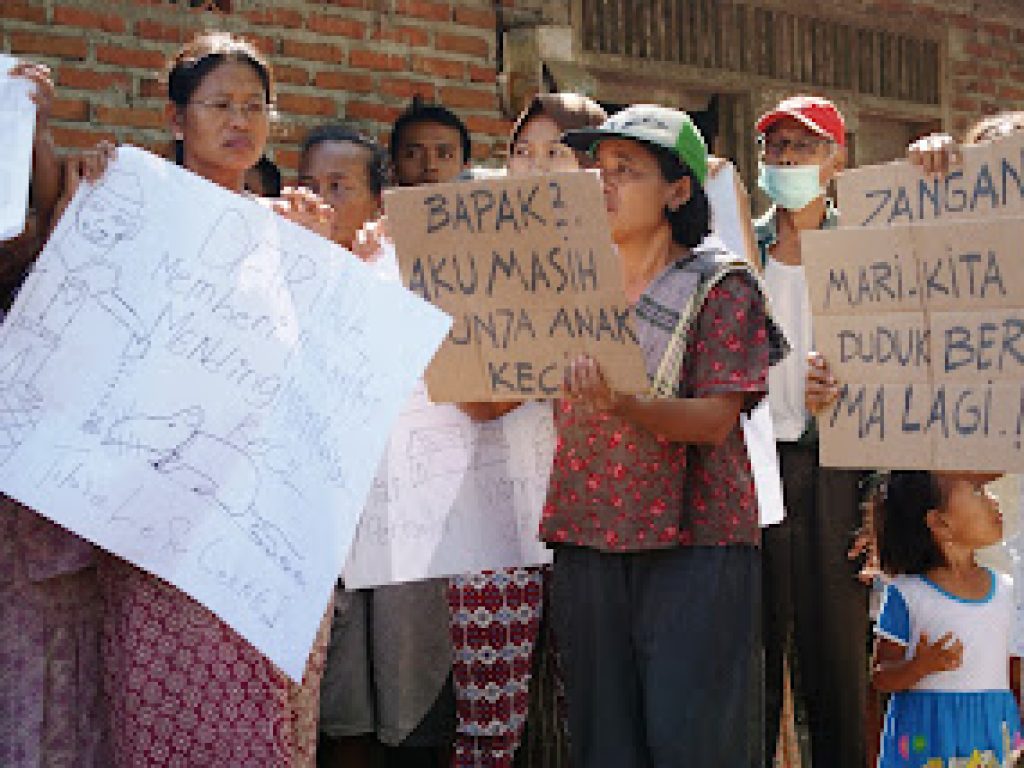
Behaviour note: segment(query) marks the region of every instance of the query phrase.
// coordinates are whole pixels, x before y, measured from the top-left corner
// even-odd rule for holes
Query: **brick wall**
[[[44,61],[53,68],[60,95],[53,122],[56,138],[63,147],[81,147],[105,137],[163,150],[168,142],[162,115],[165,93],[159,78],[167,55],[196,31],[210,28],[228,30],[252,38],[269,57],[277,75],[281,118],[275,127],[270,153],[287,169],[294,168],[297,143],[310,126],[329,119],[348,119],[379,136],[414,93],[441,100],[462,114],[473,132],[477,159],[493,158],[502,151],[508,125],[501,115],[496,82],[497,63],[496,7],[509,25],[567,24],[571,0],[201,0],[0,0],[0,50]],[[945,43],[943,119],[946,128],[959,133],[980,115],[1004,109],[1024,109],[1024,3],[1017,0],[849,0],[827,14],[935,29]],[[818,0],[759,0],[763,5],[821,11]]]
[[[134,143],[163,153],[169,144],[163,116],[166,91],[161,79],[167,56],[197,31],[221,28],[250,38],[270,59],[277,77],[280,118],[273,130],[270,152],[284,169],[295,169],[298,143],[310,126],[332,119],[347,119],[383,139],[392,120],[415,93],[439,100],[457,110],[473,132],[475,157],[485,159],[502,149],[509,125],[500,116],[497,94],[495,11],[489,0],[225,0],[195,4],[165,0],[0,0],[0,50],[47,63],[53,70],[59,94],[52,120],[55,138],[62,148],[89,146],[102,138]]]

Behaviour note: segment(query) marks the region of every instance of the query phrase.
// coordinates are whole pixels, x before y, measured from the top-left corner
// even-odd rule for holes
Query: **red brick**
[[[968,54],[979,58],[988,59],[992,58],[995,51],[991,46],[982,44],[975,42],[969,42],[964,45],[964,51]]]
[[[974,114],[978,112],[979,106],[977,99],[964,96],[959,96],[954,98],[951,105],[954,110]]]
[[[31,32],[13,32],[10,37],[12,53],[20,53],[53,56],[68,59],[85,59],[88,53],[88,47],[86,39],[81,36],[64,36],[56,35],[50,32],[41,33]]]
[[[311,17],[307,23],[307,28],[311,31],[326,35],[346,37],[357,39],[364,39],[366,35],[366,24],[361,21],[342,16],[326,15],[318,14]]]
[[[402,26],[387,24],[375,29],[370,37],[375,40],[397,43],[413,47],[424,47],[428,45],[430,40],[429,30],[420,27]]]
[[[454,17],[456,23],[488,30],[496,30],[496,16],[494,11],[489,9],[471,7],[459,6],[455,8]]]
[[[961,77],[977,77],[979,74],[979,67],[977,62],[973,61],[958,61],[952,63],[952,71],[954,76]]]
[[[334,117],[337,113],[337,106],[335,101],[331,98],[302,93],[279,93],[277,97],[278,110],[285,115],[303,115],[327,117]]]
[[[143,78],[140,82],[139,95],[144,98],[167,98],[167,84],[162,80],[158,78]]]
[[[994,82],[986,80],[979,80],[975,85],[975,91],[980,94],[990,95],[994,96],[996,92],[996,85]]]
[[[344,62],[344,51],[340,46],[324,43],[312,43],[285,39],[282,44],[282,55],[287,57],[338,64]]]
[[[441,2],[428,2],[424,0],[400,0],[397,8],[398,12],[405,15],[435,21],[450,21],[452,17],[449,4]]]
[[[157,70],[163,70],[166,63],[166,57],[161,51],[136,48],[126,48],[115,46],[96,46],[96,60],[101,63],[114,64],[129,67]]]
[[[79,128],[71,128],[54,125],[50,128],[55,141],[59,147],[75,149],[81,149],[94,147],[98,143],[104,139],[115,143],[116,139],[112,131],[98,131]]]
[[[245,12],[241,15],[250,23],[259,26],[275,26],[291,28],[302,28],[304,21],[303,13],[293,9],[271,8],[260,8]]]
[[[435,37],[435,48],[439,50],[448,51],[483,57],[487,56],[490,49],[488,40],[481,36],[470,36],[438,33]]]
[[[140,19],[135,26],[135,36],[147,40],[162,42],[182,43],[193,36],[193,31],[177,25],[170,25],[147,19]]]
[[[1017,102],[1024,101],[1024,87],[1004,85],[1000,85],[997,90],[997,95],[1000,100],[1009,100]]]
[[[372,76],[365,73],[322,71],[315,74],[314,84],[320,88],[353,92],[368,93],[374,91],[374,84]]]
[[[432,82],[393,78],[383,80],[380,87],[381,93],[405,99],[410,99],[416,95],[428,100],[434,100],[436,96],[436,89]]]
[[[1011,41],[1013,31],[1011,27],[1005,24],[992,23],[986,27],[994,40]]]
[[[350,52],[349,63],[352,67],[380,71],[388,71],[392,72],[405,71],[407,67],[407,60],[405,56],[382,53],[366,49],[354,50]]]
[[[130,78],[127,73],[119,71],[100,71],[93,68],[75,67],[68,65],[62,65],[57,74],[57,84],[64,88],[87,90],[127,90],[130,86]]]
[[[448,107],[457,108],[492,109],[496,108],[496,93],[492,90],[480,90],[456,87],[448,87],[440,89],[439,100]]]
[[[464,118],[464,122],[471,131],[487,134],[502,138],[507,136],[511,128],[511,124],[509,121],[491,117],[471,115]]]
[[[30,4],[21,0],[5,0],[0,16],[4,18],[33,22],[41,24],[46,23],[46,13],[45,8],[34,4]]]
[[[381,104],[356,100],[347,102],[345,113],[345,117],[351,119],[375,120],[382,123],[392,124],[400,112],[400,108]]]
[[[274,78],[277,83],[283,83],[293,85],[308,85],[310,81],[310,76],[307,70],[299,66],[278,63],[273,65],[273,72]]]
[[[125,33],[127,26],[124,18],[116,15],[100,13],[77,7],[59,6],[54,8],[53,17],[54,24],[93,29],[114,33]]]
[[[993,65],[978,68],[978,76],[984,79],[995,80],[1001,79],[1005,73],[1005,67]]]
[[[65,98],[57,98],[53,100],[51,107],[51,116],[58,119],[73,121],[87,122],[89,119],[89,103],[85,99]]]
[[[448,79],[464,79],[467,65],[463,62],[433,57],[413,55],[411,65],[412,71],[421,74],[425,74]]]
[[[165,128],[165,117],[162,108],[126,107],[111,107],[99,105],[95,108],[93,122],[99,124],[126,126],[137,128]]]
[[[470,81],[475,82],[493,84],[497,82],[497,71],[492,67],[483,67],[474,65],[470,65],[469,69]]]

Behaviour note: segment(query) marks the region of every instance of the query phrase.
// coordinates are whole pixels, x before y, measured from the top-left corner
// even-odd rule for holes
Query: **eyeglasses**
[[[773,157],[780,157],[790,150],[798,156],[808,156],[824,145],[829,145],[833,143],[830,139],[810,137],[802,137],[794,139],[783,137],[766,137],[762,134],[757,140],[763,155]]]
[[[193,100],[188,103],[208,109],[220,118],[225,120],[237,112],[247,120],[267,117],[274,111],[274,104],[266,101],[255,100],[237,104],[227,99],[216,99],[212,100]]]

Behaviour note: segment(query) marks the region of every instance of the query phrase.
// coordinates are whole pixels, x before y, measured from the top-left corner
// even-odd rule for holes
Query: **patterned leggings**
[[[532,662],[542,607],[544,571],[541,567],[524,567],[455,577],[449,580],[449,598],[453,652],[453,675],[456,698],[457,730],[452,764],[454,768],[511,768],[527,715]]]

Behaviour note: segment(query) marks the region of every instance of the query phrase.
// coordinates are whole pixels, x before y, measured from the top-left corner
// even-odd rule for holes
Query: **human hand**
[[[876,576],[881,575],[881,570],[877,538],[874,526],[874,518],[871,504],[864,504],[862,524],[856,534],[847,555],[848,559],[853,561],[863,557],[864,559],[862,566],[858,573],[857,578],[863,584],[870,585]]]
[[[927,635],[922,633],[916,645],[912,660],[923,675],[956,670],[962,665],[963,657],[963,645],[951,632],[947,632],[932,644]]]
[[[285,187],[282,191],[281,197],[270,201],[270,208],[285,218],[310,230],[327,239],[331,239],[334,217],[334,209],[320,197],[306,188]]]
[[[21,61],[10,70],[9,76],[25,78],[34,85],[30,97],[36,106],[36,141],[40,141],[40,137],[48,129],[48,120],[51,112],[55,90],[50,68],[41,63]]]
[[[615,410],[626,396],[614,392],[607,380],[599,364],[588,355],[581,355],[570,361],[564,372],[563,387],[564,397],[579,402],[583,407],[593,411],[606,412]]]
[[[908,159],[911,164],[918,165],[925,174],[932,174],[945,175],[949,170],[951,165],[962,163],[962,154],[959,146],[949,134],[935,133],[921,138],[910,144],[908,148]]]
[[[357,233],[353,242],[352,252],[361,260],[369,262],[374,260],[378,257],[384,242],[389,237],[387,217],[383,215],[374,221],[367,222]]]
[[[816,352],[811,352],[808,356],[808,367],[805,380],[805,408],[813,415],[818,415],[835,401],[839,394],[839,386],[831,371],[830,366],[823,356]]]

